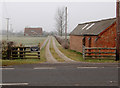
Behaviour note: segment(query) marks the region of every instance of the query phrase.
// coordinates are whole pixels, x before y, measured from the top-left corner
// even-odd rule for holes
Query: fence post
[[[24,54],[23,59],[25,59],[26,54],[25,56],[26,52],[26,48],[25,46],[23,52],[24,50]]]
[[[83,44],[83,58],[85,61],[85,46]]]
[[[40,59],[40,44],[39,42],[38,47],[39,48],[38,55],[38,59]]]
[[[19,48],[20,53],[19,51],[20,60],[21,59],[23,59],[24,55],[24,49],[22,45],[22,43]]]
[[[11,45],[8,43],[7,55],[7,59],[11,59]]]

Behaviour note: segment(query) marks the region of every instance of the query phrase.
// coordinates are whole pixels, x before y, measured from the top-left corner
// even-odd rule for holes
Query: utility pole
[[[7,42],[8,40],[8,34],[9,26],[9,22],[10,18],[6,18],[7,20]]]
[[[116,23],[116,61],[120,60],[119,59],[119,54],[120,50],[119,52],[120,48],[120,44],[119,46],[120,40],[119,41],[120,33],[120,25],[119,27],[120,23],[119,10],[119,0],[117,0],[116,5],[116,20],[117,18]]]
[[[10,29],[13,35],[13,31],[12,24],[10,24]]]
[[[65,45],[67,45],[67,7],[65,7]]]

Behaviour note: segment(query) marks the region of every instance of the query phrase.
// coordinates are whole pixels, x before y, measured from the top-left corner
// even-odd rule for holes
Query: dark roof
[[[89,22],[81,24],[77,24],[79,25],[69,34],[72,35],[98,35],[99,34],[111,25],[116,21],[116,18],[110,18],[112,19],[108,19],[97,21]]]

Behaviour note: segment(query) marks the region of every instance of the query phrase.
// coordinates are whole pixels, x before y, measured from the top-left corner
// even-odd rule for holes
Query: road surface
[[[94,64],[76,63],[60,63],[54,64],[46,63],[43,63],[39,64],[24,65],[12,66],[3,68],[2,72],[3,72],[2,79],[3,83],[0,85],[18,85],[35,86],[117,86],[118,84],[118,68],[116,64]]]

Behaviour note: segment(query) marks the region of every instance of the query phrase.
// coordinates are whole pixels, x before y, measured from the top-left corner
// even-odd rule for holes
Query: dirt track
[[[55,50],[55,51],[59,56],[60,57],[66,61],[64,62],[77,62],[73,60],[64,55],[57,47],[55,43],[55,40],[53,36],[52,38],[53,42],[53,46]]]
[[[44,48],[48,40],[48,36],[47,38],[44,42],[40,48],[40,49]]]
[[[48,43],[46,47],[45,54],[47,61],[47,62],[52,63],[57,63],[58,62],[52,55],[49,48],[51,40],[51,37],[49,37],[49,39]]]

